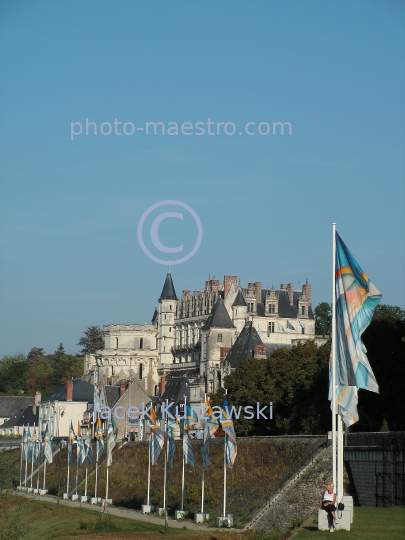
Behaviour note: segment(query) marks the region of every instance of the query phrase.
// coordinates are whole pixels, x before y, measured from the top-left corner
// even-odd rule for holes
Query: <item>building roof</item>
[[[232,307],[236,306],[247,307],[247,304],[243,296],[241,289],[239,289],[239,290],[234,301],[232,305]]]
[[[166,299],[170,299],[177,300],[177,298],[174,287],[173,281],[171,275],[170,270],[169,268],[165,281],[160,298],[158,299],[161,300]]]
[[[208,318],[203,328],[203,330],[215,327],[218,328],[235,328],[229,315],[227,310],[221,297],[217,297],[219,298],[213,307],[211,313]]]
[[[10,396],[0,396],[0,418],[10,418],[18,414],[28,406],[30,405],[34,405],[35,399],[34,397]]]
[[[115,404],[118,400],[120,396],[120,384],[116,385],[104,385],[103,387],[105,395],[106,403],[105,405],[112,409]]]
[[[73,379],[73,391],[72,402],[93,402],[94,398],[94,389],[93,385],[86,381],[82,379]],[[57,390],[50,396],[42,401],[66,401],[66,383]]]
[[[11,418],[3,424],[0,427],[3,428],[18,426],[34,426],[34,423],[37,427],[39,423],[39,406],[35,407],[31,405],[26,407],[16,415]]]
[[[185,377],[174,377],[167,380],[165,386],[165,390],[161,397],[159,401],[163,404],[167,398],[169,405],[172,401],[177,405],[184,402],[184,395],[186,395],[187,402],[189,399],[189,380]]]
[[[293,304],[290,304],[289,296],[287,290],[283,289],[280,289],[275,291],[278,297],[278,316],[281,318],[288,318],[295,319],[299,316],[298,311],[298,301],[302,293],[299,291],[293,291]],[[261,297],[262,301],[257,303],[257,316],[265,316],[265,300],[266,296],[270,289],[262,289],[261,293]],[[308,314],[308,319],[314,319],[313,309],[311,305],[309,305]],[[244,292],[247,293],[248,289],[244,288]]]
[[[157,320],[158,315],[158,311],[157,308],[155,308],[153,316],[151,322],[153,324],[155,324]]]
[[[254,349],[255,345],[264,345],[252,322],[248,321],[245,325],[228,354],[225,361],[230,363],[231,368],[238,368],[242,361],[246,360],[254,356]]]

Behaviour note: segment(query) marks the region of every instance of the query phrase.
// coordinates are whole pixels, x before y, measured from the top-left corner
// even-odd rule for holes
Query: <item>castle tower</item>
[[[245,325],[247,317],[247,304],[243,296],[241,289],[240,288],[232,305],[232,317],[233,323],[236,328],[238,334],[241,332]]]
[[[172,364],[173,360],[172,347],[174,347],[175,341],[175,317],[178,303],[178,299],[176,295],[171,275],[169,268],[159,300],[157,319],[158,320],[157,337],[157,347],[159,358],[159,362],[158,369],[166,370],[164,364]]]

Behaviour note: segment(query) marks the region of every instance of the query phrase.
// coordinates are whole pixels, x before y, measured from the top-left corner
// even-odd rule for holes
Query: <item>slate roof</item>
[[[106,406],[107,406],[111,409],[119,398],[120,396],[120,386],[105,385],[103,388],[104,388],[105,395],[106,401]]]
[[[35,407],[35,414],[33,410],[34,406],[28,406],[24,408],[24,409],[0,426],[2,428],[4,427],[25,426],[29,425],[32,426],[35,424],[37,427],[39,423],[39,407]]]
[[[92,384],[82,379],[73,379],[73,391],[72,402],[89,402],[93,403],[94,397],[94,388]],[[66,401],[66,384],[65,384],[44,400],[42,401]]]
[[[157,320],[158,314],[157,308],[155,308],[153,316],[151,321],[152,325],[153,323],[154,325]]]
[[[173,402],[177,405],[184,402],[184,396],[185,394],[188,402],[190,397],[189,392],[189,380],[185,377],[174,377],[166,381],[165,390],[159,401],[162,403],[167,399],[169,403]]]
[[[33,405],[35,401],[35,397],[19,396],[0,396],[0,417],[5,418],[10,418],[18,414],[28,406]]]
[[[278,297],[278,316],[281,318],[287,318],[296,319],[298,314],[297,305],[298,307],[298,300],[300,296],[301,292],[297,291],[293,291],[293,304],[291,305],[289,300],[288,291],[283,289],[275,290]],[[257,303],[257,316],[265,316],[265,298],[270,289],[262,289],[262,293],[261,295],[262,301]],[[309,306],[308,315],[308,319],[314,319],[314,315],[313,313],[312,306]],[[246,288],[242,290],[246,295],[248,291]]]
[[[170,299],[177,300],[177,297],[175,291],[174,286],[171,275],[170,270],[169,270],[166,277],[165,281],[160,298],[158,299],[161,300],[166,299]]]
[[[229,315],[227,310],[221,297],[219,297],[213,308],[203,328],[204,330],[215,327],[218,328],[235,328]]]
[[[232,307],[236,306],[247,307],[247,304],[243,296],[241,289],[240,288],[235,299],[232,305]]]
[[[237,368],[240,366],[241,362],[253,357],[255,345],[263,345],[263,343],[255,328],[253,327],[253,323],[249,320],[245,325],[228,354],[225,361],[230,363],[231,368]]]

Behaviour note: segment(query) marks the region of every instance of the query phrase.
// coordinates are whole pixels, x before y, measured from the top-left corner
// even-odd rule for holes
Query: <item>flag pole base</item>
[[[204,521],[208,521],[209,519],[209,514],[201,513],[195,513],[194,516],[194,522],[197,523],[204,523]]]
[[[233,515],[231,514],[227,514],[227,516],[223,516],[219,517],[216,518],[216,527],[219,528],[231,528],[233,525]]]
[[[184,519],[188,516],[189,512],[188,510],[176,510],[175,513],[175,520],[179,520]]]
[[[165,517],[166,509],[167,508],[158,508],[158,513],[159,517]]]
[[[141,510],[142,514],[151,513],[155,512],[154,511],[154,505],[148,505],[144,504],[143,506],[142,504]]]
[[[80,495],[78,494],[72,494],[71,499],[73,501],[79,501],[80,497]]]
[[[90,497],[85,495],[83,495],[80,497],[80,501],[82,502],[86,502],[86,503],[90,501]]]
[[[40,492],[40,490],[36,488],[34,489],[33,490],[34,495],[35,494],[39,494]]]
[[[39,492],[40,495],[46,495],[48,492],[48,490],[44,489],[40,489]]]
[[[113,501],[111,500],[113,499],[110,498],[106,499],[101,499],[100,502],[101,506],[111,506]]]
[[[72,496],[72,494],[70,493],[65,492],[64,494],[63,492],[63,499],[69,500]]]
[[[90,500],[90,504],[96,504],[96,505],[100,503],[101,499],[100,497],[91,497]]]
[[[29,493],[33,493],[34,492],[34,488],[27,488],[27,492]]]

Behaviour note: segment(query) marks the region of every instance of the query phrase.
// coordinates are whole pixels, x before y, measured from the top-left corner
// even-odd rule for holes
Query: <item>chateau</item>
[[[105,325],[103,331],[105,338],[105,348],[94,355],[86,355],[84,376],[91,375],[97,368],[100,382],[105,385],[114,384],[119,380],[135,380],[150,397],[162,393],[166,379],[185,375],[200,388],[199,393],[216,391],[224,376],[240,365],[241,361],[251,357],[266,358],[273,349],[279,347],[290,347],[295,344],[315,337],[315,323],[311,302],[311,286],[306,282],[301,291],[295,291],[292,284],[281,284],[279,289],[265,289],[260,282],[248,283],[248,287],[241,287],[237,276],[225,276],[223,282],[212,278],[206,281],[204,291],[183,290],[181,300],[177,297],[172,277],[169,269],[152,319],[151,324]]]

